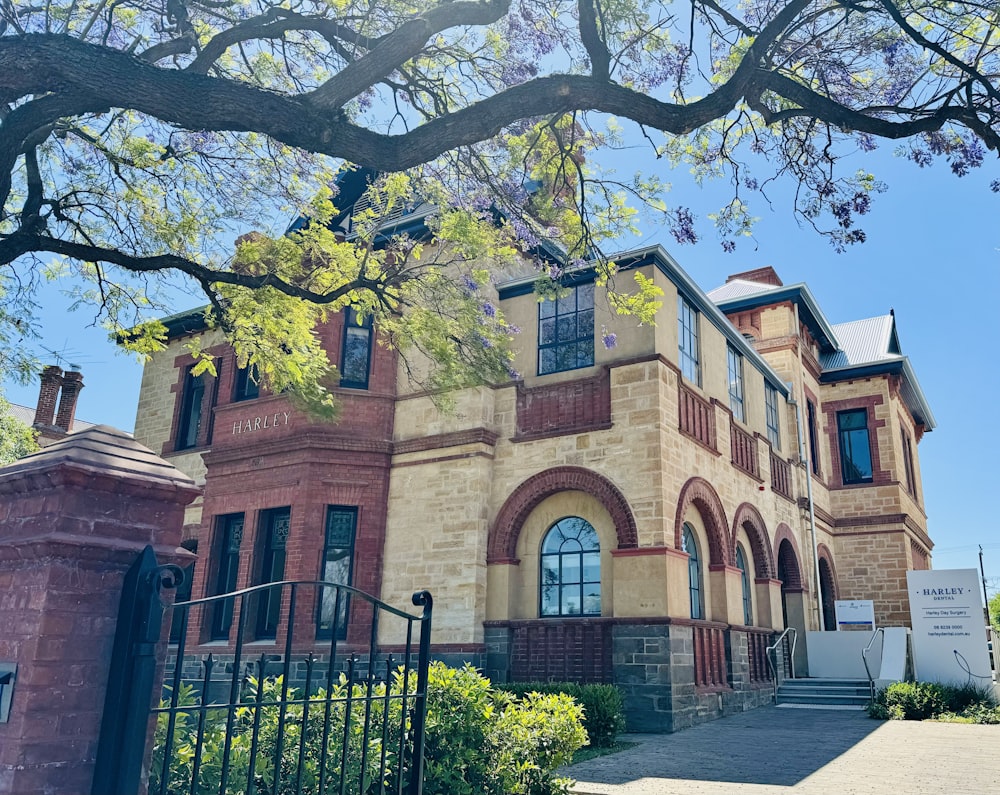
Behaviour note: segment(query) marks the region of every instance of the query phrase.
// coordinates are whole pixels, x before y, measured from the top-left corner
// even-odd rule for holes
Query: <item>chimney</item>
[[[730,275],[725,282],[728,283],[738,279],[758,283],[767,284],[775,286],[783,286],[783,283],[771,266],[765,266],[765,267]]]
[[[69,370],[64,373],[62,381],[62,390],[55,425],[67,432],[71,431],[74,419],[79,392],[84,387],[82,373],[76,370]]]
[[[37,427],[51,427],[54,423],[54,417],[58,398],[63,379],[61,367],[54,365],[49,365],[44,368],[41,375],[39,396],[33,425]]]

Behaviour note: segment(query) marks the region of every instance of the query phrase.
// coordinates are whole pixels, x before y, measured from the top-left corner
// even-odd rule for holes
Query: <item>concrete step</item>
[[[846,679],[831,679],[804,678],[785,680],[778,689],[776,703],[785,704],[846,705],[863,706],[870,700],[870,691],[868,682],[864,680]]]

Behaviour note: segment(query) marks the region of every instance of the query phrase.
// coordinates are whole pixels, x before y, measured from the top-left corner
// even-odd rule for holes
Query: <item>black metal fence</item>
[[[164,607],[166,592],[177,587],[183,574],[176,566],[159,566],[151,548],[146,548],[125,579],[92,795],[138,795],[147,782],[149,795],[421,795],[426,694],[432,600],[426,590],[413,595],[413,604],[423,608],[421,615],[408,614],[348,586],[319,581],[274,583]],[[277,619],[275,635],[262,641],[253,633],[262,604]],[[175,626],[164,669],[157,666],[166,646],[166,610]],[[383,653],[378,637],[394,621],[392,654]],[[216,638],[220,610],[231,618],[230,637]],[[350,653],[343,654],[347,617],[352,616]],[[314,618],[321,610],[328,620],[320,625]],[[365,642],[357,643],[360,622]]]

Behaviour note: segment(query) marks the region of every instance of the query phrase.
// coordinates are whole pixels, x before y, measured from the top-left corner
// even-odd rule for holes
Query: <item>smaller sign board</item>
[[[873,631],[875,627],[874,601],[870,600],[835,600],[835,608],[838,631],[862,630]]]

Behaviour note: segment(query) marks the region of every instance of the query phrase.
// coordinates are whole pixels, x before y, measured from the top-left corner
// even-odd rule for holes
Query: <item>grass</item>
[[[617,741],[612,746],[596,748],[588,746],[577,750],[574,754],[571,764],[575,764],[596,758],[620,752],[634,747],[639,744],[634,742]]]

